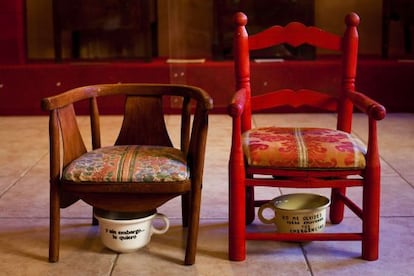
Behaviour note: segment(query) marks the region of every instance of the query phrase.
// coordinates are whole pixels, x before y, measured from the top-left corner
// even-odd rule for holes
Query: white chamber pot
[[[94,216],[99,221],[100,235],[102,241],[105,246],[114,251],[121,253],[126,253],[135,251],[145,246],[150,242],[152,234],[165,234],[169,228],[169,219],[164,215],[159,213],[155,210],[151,210],[146,212],[122,212],[108,211],[100,209],[95,209]],[[160,220],[163,222],[163,226],[159,228],[154,227],[154,220]]]
[[[266,224],[275,224],[277,232],[286,233],[306,233],[321,232],[324,230],[326,223],[326,209],[330,204],[330,200],[322,195],[306,193],[296,193],[292,194],[288,194],[277,197],[259,207],[258,216],[261,221]]]

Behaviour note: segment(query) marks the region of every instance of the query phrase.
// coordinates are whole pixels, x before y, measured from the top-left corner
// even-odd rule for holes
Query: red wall
[[[24,13],[24,5],[22,0],[0,0],[0,64],[21,64],[25,62],[24,25],[25,20]]]
[[[24,17],[24,1],[0,0],[0,115],[33,115],[44,114],[40,109],[40,99],[78,86],[99,83],[139,82],[180,83],[198,86],[205,89],[213,98],[216,112],[224,112],[234,89],[234,80],[233,65],[231,61],[214,62],[210,61],[202,64],[174,65],[168,64],[163,60],[155,60],[149,63],[138,62],[74,63],[49,63],[27,64],[25,60]],[[367,60],[361,59],[358,66],[357,89],[385,105],[389,112],[414,112],[414,62],[400,62],[396,60]],[[312,83],[320,86],[317,77],[322,77],[325,87],[318,87],[325,89],[333,88],[338,81],[333,73],[337,71],[337,63],[328,61],[289,62],[265,64],[254,64],[252,72],[256,72],[252,77],[258,80],[251,85],[255,93],[261,94],[262,88],[272,86],[279,87],[283,85],[284,80],[295,79],[299,76],[305,76],[305,83]],[[103,112],[112,113],[119,110],[121,103],[104,103]]]
[[[79,86],[99,83],[138,82],[176,83],[198,86],[206,90],[212,97],[214,101],[215,112],[224,112],[234,90],[234,78],[233,63],[229,61],[222,61],[218,62],[210,61],[200,64],[174,65],[168,64],[163,60],[155,60],[149,63],[140,62],[120,63],[80,63],[9,65],[0,65],[0,115],[35,115],[44,114],[40,109],[40,99]],[[358,67],[358,76],[356,82],[357,89],[383,104],[391,112],[414,112],[414,62],[400,62],[393,60],[360,60]],[[328,91],[338,87],[338,62],[327,60],[323,61],[291,61],[275,63],[252,64],[252,84],[253,94],[260,94],[266,88],[282,88],[285,82],[295,80],[298,88],[308,86]],[[103,113],[113,113],[120,110],[121,103],[103,103],[102,109]]]

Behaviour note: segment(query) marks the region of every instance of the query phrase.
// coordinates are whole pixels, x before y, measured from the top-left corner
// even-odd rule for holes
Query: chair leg
[[[338,224],[342,222],[344,215],[344,202],[340,199],[339,195],[341,194],[345,195],[346,191],[346,188],[333,188],[331,192],[331,197],[330,216],[330,220],[332,224]]]
[[[183,227],[188,227],[189,223],[189,218],[190,210],[189,212],[190,206],[190,194],[188,193],[186,193],[181,196],[182,215],[182,223]]]
[[[58,193],[57,189],[51,188],[50,197],[50,211],[49,246],[49,262],[57,262],[59,259],[60,231],[60,205],[59,200]]]
[[[254,192],[254,187],[246,187],[246,224],[248,225],[252,223],[255,217],[255,211]]]
[[[189,221],[189,226],[187,236],[187,242],[185,256],[184,265],[193,265],[195,262],[196,253],[197,249],[197,244],[199,228],[200,211],[201,193],[200,189],[196,191],[193,189],[191,195],[187,195],[186,198],[191,198],[191,205],[188,211],[190,212]]]
[[[99,225],[99,222],[94,215],[95,211],[94,213],[95,209],[95,207],[93,207],[92,214],[92,225],[97,226],[95,225]]]
[[[367,172],[366,182],[363,191],[363,220],[362,257],[363,259],[371,261],[377,260],[379,256],[379,235],[380,213],[380,174],[379,169],[373,169],[372,176],[368,176],[371,174]]]
[[[245,239],[246,223],[246,190],[244,178],[238,170],[231,170],[229,171],[234,172],[229,174],[229,231],[228,235],[229,241],[229,259],[232,261],[241,261],[245,260],[246,254],[246,243]]]

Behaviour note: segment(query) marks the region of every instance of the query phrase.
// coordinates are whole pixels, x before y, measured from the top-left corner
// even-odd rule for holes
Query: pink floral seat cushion
[[[63,179],[75,182],[155,182],[182,181],[189,178],[186,160],[181,151],[177,149],[169,147],[128,145],[123,146],[113,146],[100,148],[89,152],[76,159],[67,166],[63,173]]]
[[[260,167],[268,167],[286,169],[298,168],[305,169],[331,169],[335,170],[348,169],[361,169],[365,168],[365,159],[366,149],[360,140],[348,133],[332,129],[314,128],[292,128],[264,127],[249,130],[243,134],[243,150],[249,165]]]

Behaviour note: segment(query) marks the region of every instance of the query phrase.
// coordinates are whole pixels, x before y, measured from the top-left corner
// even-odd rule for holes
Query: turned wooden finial
[[[360,18],[357,13],[352,12],[348,14],[345,18],[345,22],[347,26],[358,26],[360,22]]]
[[[247,16],[242,12],[238,12],[233,16],[233,20],[236,25],[241,26],[245,26],[247,24],[248,20]]]

